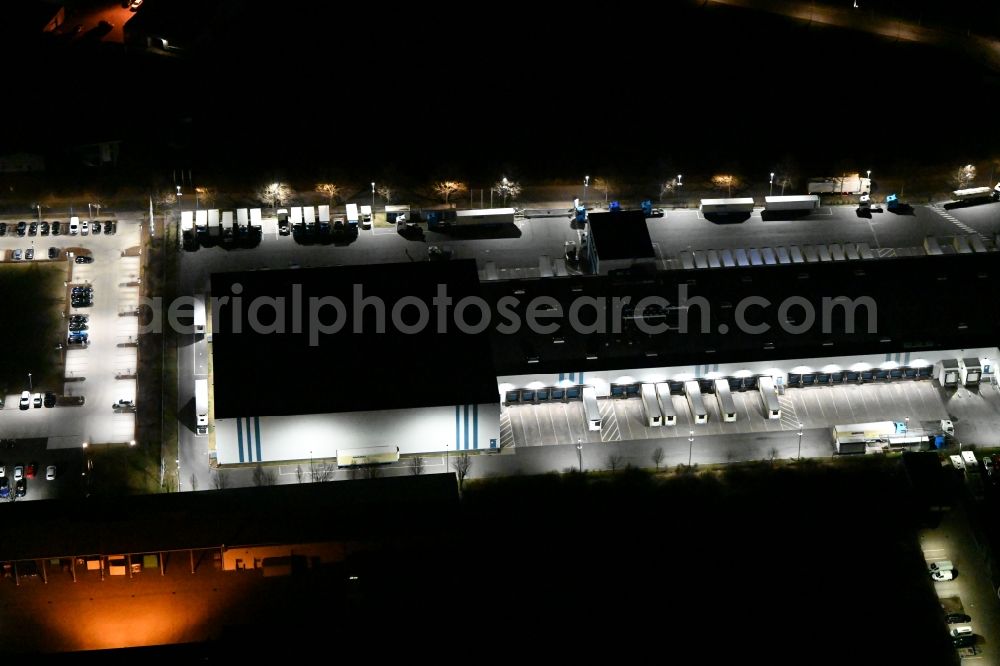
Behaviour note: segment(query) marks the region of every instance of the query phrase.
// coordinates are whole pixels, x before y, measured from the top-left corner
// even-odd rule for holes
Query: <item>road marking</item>
[[[981,233],[965,224],[956,218],[939,204],[931,204],[933,205],[926,206],[957,227],[968,234],[978,236],[983,240],[989,240],[989,236],[985,234]]]

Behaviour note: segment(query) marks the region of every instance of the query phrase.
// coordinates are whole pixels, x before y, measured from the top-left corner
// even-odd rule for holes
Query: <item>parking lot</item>
[[[33,390],[83,398],[83,405],[61,405],[54,408],[33,408],[23,412],[18,407],[18,395],[7,396],[4,409],[0,410],[0,437],[15,439],[47,439],[49,448],[80,448],[83,443],[127,443],[134,438],[134,414],[115,412],[110,405],[120,399],[134,400],[136,392],[136,343],[138,332],[138,318],[133,314],[138,304],[140,260],[134,248],[139,244],[139,224],[133,220],[119,218],[115,235],[93,234],[72,236],[65,232],[68,215],[58,217],[63,223],[64,233],[60,235],[18,237],[10,233],[0,239],[0,257],[9,258],[13,249],[35,248],[35,261],[47,260],[48,248],[55,247],[74,256],[59,261],[72,261],[72,279],[66,286],[90,286],[93,291],[92,306],[71,308],[67,298],[66,316],[80,314],[89,315],[87,346],[65,344],[65,383],[60,386],[34,386]],[[89,255],[95,260],[91,263],[76,263],[75,255]]]
[[[715,395],[703,394],[703,402],[708,413],[708,423],[700,425],[693,424],[685,396],[672,395],[677,421],[677,426],[651,427],[645,424],[641,398],[609,398],[598,400],[604,423],[600,432],[586,429],[582,403],[578,401],[505,406],[501,429],[503,435],[506,425],[514,446],[533,446],[587,442],[625,441],[669,437],[687,437],[691,429],[699,435],[736,435],[797,430],[800,422],[805,429],[829,428],[834,425],[889,420],[903,421],[908,418],[913,429],[922,421],[932,422],[951,417],[946,403],[955,389],[941,390],[930,380],[877,384],[845,385],[787,389],[779,398],[782,414],[780,419],[767,419],[760,392],[749,390],[732,394],[737,413],[736,422],[723,422]],[[991,409],[1000,415],[1000,395],[990,387],[983,387],[979,394],[985,409]],[[963,437],[963,419],[955,422],[956,437]]]

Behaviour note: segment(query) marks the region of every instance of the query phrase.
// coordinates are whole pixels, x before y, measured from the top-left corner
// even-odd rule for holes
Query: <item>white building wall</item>
[[[214,424],[219,465],[335,457],[337,449],[357,448],[380,445],[398,445],[401,454],[407,454],[499,448],[500,403],[393,410],[285,416],[246,417],[238,419],[217,419]]]
[[[877,355],[800,359],[785,361],[772,361],[616,370],[612,371],[569,371],[561,373],[497,377],[501,400],[509,390],[538,388],[584,384],[594,386],[599,396],[609,396],[611,384],[656,383],[671,380],[680,381],[761,375],[770,375],[785,384],[789,373],[803,374],[816,372],[863,371],[874,369],[894,369],[901,366],[918,367],[932,365],[938,360],[948,358],[978,357],[984,370],[983,381],[988,381],[996,372],[996,365],[1000,357],[998,348],[913,352],[894,352]],[[985,373],[988,365],[991,374]]]

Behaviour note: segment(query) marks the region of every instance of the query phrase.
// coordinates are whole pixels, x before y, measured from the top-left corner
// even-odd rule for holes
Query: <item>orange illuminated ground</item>
[[[75,9],[67,8],[65,23],[56,31],[61,34],[71,35],[77,25],[82,26],[82,30],[73,38],[79,40],[97,27],[102,20],[107,22],[113,26],[108,34],[101,37],[99,41],[122,43],[124,42],[123,26],[135,13],[126,8],[122,8],[120,2],[108,2],[103,5],[91,7],[83,7]]]

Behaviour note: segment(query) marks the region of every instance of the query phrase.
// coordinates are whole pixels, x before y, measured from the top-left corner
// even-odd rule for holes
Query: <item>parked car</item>
[[[14,470],[14,481],[18,481],[22,479],[24,475],[24,469],[22,464],[16,464]]]
[[[6,478],[0,478],[0,498],[9,499],[10,493],[9,480]]]
[[[931,578],[936,582],[949,581],[955,578],[956,573],[952,568],[947,570],[939,570],[931,572]]]
[[[24,236],[27,228],[27,223],[24,221],[20,221],[16,228],[17,234],[20,238]]]
[[[48,258],[51,260],[57,259],[60,253],[60,249],[56,247],[50,247],[48,251]]]
[[[951,624],[966,623],[971,622],[971,618],[969,615],[961,613],[951,613],[946,616],[946,623]]]
[[[46,469],[46,480],[51,481],[56,478],[56,465],[49,465]]]
[[[112,235],[116,234],[117,222],[112,220],[113,221],[105,221],[104,226],[105,224],[104,230],[107,235]]]
[[[25,252],[25,260],[31,261],[34,257],[34,249],[32,248],[28,248]]]
[[[5,478],[6,476],[6,468],[4,464],[0,462],[0,478]]]
[[[33,396],[33,406],[37,408],[41,408],[43,400],[41,393],[35,393]]]
[[[29,226],[28,231],[28,235],[31,236],[36,236],[37,234],[38,228],[38,224],[34,222],[32,222]]]
[[[40,231],[41,235],[45,236],[49,235],[50,231],[50,226],[48,222],[43,221],[40,227]]]
[[[930,571],[951,570],[955,568],[951,560],[940,560],[928,564],[928,570]]]
[[[7,232],[7,224],[3,222],[0,222],[0,236],[5,236]]]
[[[77,235],[79,232],[79,219],[76,217],[72,217],[69,222],[68,227],[70,235]]]
[[[15,481],[15,493],[16,497],[24,497],[26,494],[26,479],[22,478]]]
[[[14,261],[20,261],[22,258],[22,250],[20,249],[15,249],[12,256]]]
[[[57,399],[57,395],[53,392],[46,392],[44,397],[44,401],[43,403],[46,408],[52,408],[56,405]]]
[[[20,398],[19,407],[21,410],[25,410],[29,409],[31,400],[31,395],[29,391],[23,391]]]
[[[61,235],[62,231],[62,226],[61,222],[57,221],[52,221],[52,235]]]
[[[83,255],[75,257],[75,263],[80,264],[88,264],[93,263],[94,260],[92,256],[86,255]]]
[[[80,234],[85,236],[89,234],[89,222],[85,220],[80,222]]]

